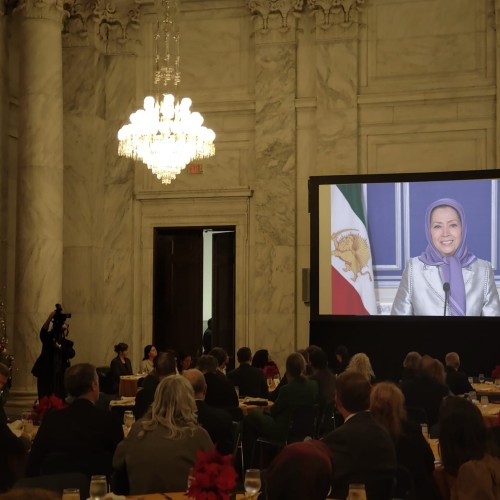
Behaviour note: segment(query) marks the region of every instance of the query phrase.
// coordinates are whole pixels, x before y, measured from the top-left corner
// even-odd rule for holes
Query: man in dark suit
[[[205,401],[207,386],[203,373],[197,369],[188,369],[183,372],[183,376],[187,378],[193,387],[198,413],[198,421],[200,425],[206,429],[219,452],[224,455],[229,454],[233,452],[232,422],[232,417],[230,413],[221,409],[209,406]]]
[[[142,386],[137,392],[133,411],[136,419],[137,420],[143,417],[146,413],[153,401],[156,389],[160,381],[167,376],[176,374],[176,357],[170,352],[160,352],[155,359],[155,367],[154,371],[147,375],[144,380]]]
[[[73,401],[69,406],[63,409],[54,410],[45,414],[30,451],[27,468],[27,476],[39,476],[44,459],[50,454],[63,453],[69,458],[80,460],[79,465],[87,470],[80,470],[89,474],[111,473],[111,462],[116,446],[124,437],[122,425],[110,412],[96,408],[95,404],[99,397],[99,380],[95,366],[88,363],[79,363],[67,369],[65,375],[65,386]],[[65,463],[66,471],[69,464]]]
[[[366,486],[368,498],[389,498],[393,485],[393,480],[397,467],[396,452],[390,436],[384,428],[377,423],[369,411],[370,394],[371,388],[370,383],[361,374],[347,370],[338,376],[336,384],[336,405],[344,420],[344,424],[321,439],[330,447],[333,457],[333,473],[332,496],[336,498],[347,498],[349,483],[362,483]]]
[[[460,360],[459,355],[455,352],[448,352],[445,357],[446,382],[449,388],[454,395],[461,395],[470,392],[474,390],[468,380],[467,374],[460,369]]]
[[[262,370],[251,365],[252,355],[250,348],[246,347],[241,347],[237,352],[237,359],[239,364],[238,368],[231,371],[227,375],[228,379],[232,381],[235,387],[239,387],[239,396],[244,397],[249,396],[253,397],[266,398],[268,397],[268,387],[266,378],[264,373]]]

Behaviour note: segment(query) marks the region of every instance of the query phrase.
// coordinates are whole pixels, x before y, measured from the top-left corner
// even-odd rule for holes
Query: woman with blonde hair
[[[412,379],[417,375],[420,368],[421,360],[422,360],[422,356],[419,352],[415,351],[411,351],[407,353],[407,354],[403,362],[403,369],[401,377],[401,381]]]
[[[113,468],[118,471],[126,469],[131,494],[135,495],[165,491],[185,491],[189,469],[195,464],[197,450],[207,451],[212,450],[214,446],[206,430],[199,426],[197,420],[197,409],[192,386],[186,378],[180,375],[171,375],[162,379],[157,388],[151,408],[147,414],[133,425],[126,439],[119,444],[113,457]]]
[[[346,370],[354,371],[362,375],[372,384],[376,382],[375,376],[369,357],[364,353],[357,353],[350,360]]]
[[[400,388],[392,382],[380,382],[372,388],[370,399],[370,411],[375,419],[388,431],[394,443],[399,465],[407,469],[413,480],[413,494],[410,498],[426,500],[434,500],[439,498],[439,494],[433,478],[434,464],[434,458],[432,450],[423,435],[419,424],[408,420],[405,409],[405,398]]]

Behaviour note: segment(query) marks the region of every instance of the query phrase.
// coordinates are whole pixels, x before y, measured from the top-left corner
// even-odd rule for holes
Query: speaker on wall
[[[302,300],[305,304],[310,302],[310,268],[303,268],[302,271]]]

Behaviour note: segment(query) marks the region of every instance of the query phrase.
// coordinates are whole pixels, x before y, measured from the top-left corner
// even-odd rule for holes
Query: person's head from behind
[[[403,393],[399,387],[392,382],[380,382],[372,388],[370,396],[370,411],[376,420],[385,427],[394,439],[400,438],[402,430],[402,421],[406,419],[405,400]]]
[[[64,376],[64,384],[67,391],[72,398],[84,398],[89,399],[95,403],[99,397],[99,380],[95,366],[89,363],[78,363],[66,369]]]
[[[458,353],[454,352],[450,352],[446,354],[445,359],[445,363],[447,367],[450,367],[456,370],[460,367],[460,359]]]
[[[250,348],[248,347],[242,347],[238,349],[237,353],[237,357],[238,363],[243,364],[247,364],[251,363],[252,359],[252,352]]]
[[[415,371],[419,370],[422,357],[421,354],[416,351],[412,351],[408,352],[403,362],[403,367],[407,369]]]
[[[146,345],[144,348],[144,353],[143,360],[149,360],[153,361],[154,359],[157,355],[157,350],[155,346],[153,345]]]
[[[192,386],[194,391],[194,395],[196,399],[204,399],[206,394],[207,386],[205,378],[202,372],[195,368],[191,368],[193,369],[188,369],[183,372],[183,376],[190,382]]]
[[[129,348],[128,344],[124,343],[125,342],[120,342],[114,346],[114,350],[117,355],[121,357],[127,357],[128,355],[128,348]]]
[[[314,372],[328,368],[328,357],[326,352],[319,348],[310,352],[310,364]]]
[[[426,214],[426,234],[428,242],[442,256],[452,256],[457,253],[460,254],[465,245],[466,235],[465,213],[461,204],[456,200],[449,198],[444,198],[431,203],[427,209]]]
[[[346,361],[349,357],[348,348],[344,345],[339,345],[336,349],[335,354],[337,361],[340,362]]]
[[[223,370],[226,365],[228,361],[228,354],[226,350],[221,347],[215,347],[210,350],[209,354],[216,358],[218,363],[219,370]]]
[[[336,400],[337,406],[344,417],[350,414],[368,410],[370,403],[370,399],[371,385],[365,376],[355,371],[345,371],[337,377],[336,384]]]
[[[190,354],[180,351],[177,356],[178,372],[181,373],[185,370],[189,369],[191,367],[192,361],[192,357]]]
[[[267,349],[258,349],[254,354],[252,360],[252,366],[263,369],[265,366],[269,364],[269,353]]]
[[[158,426],[161,426],[167,429],[166,437],[175,439],[188,435],[192,435],[197,425],[197,409],[194,397],[194,390],[187,378],[181,375],[171,375],[162,379],[158,385],[155,392],[154,400],[151,407],[151,413],[144,419],[143,426],[143,430],[150,430]]]
[[[468,400],[458,396],[448,396],[442,403],[439,415],[439,434],[442,463],[446,471],[452,475],[456,475],[461,465],[470,460],[479,460],[483,458],[487,450],[488,436],[483,417],[478,407]]]
[[[163,378],[167,376],[172,375],[176,373],[176,357],[170,352],[164,352],[159,353],[155,361],[155,371],[159,378]]]
[[[351,358],[347,367],[347,370],[354,371],[361,374],[370,382],[374,374],[369,357],[364,353],[361,352],[356,354]]]
[[[202,373],[216,373],[218,365],[217,359],[213,356],[209,354],[205,354],[207,355],[202,355],[198,358],[196,366]]]
[[[438,359],[432,358],[431,360],[422,365],[422,370],[425,376],[441,384],[446,384],[446,374],[444,366],[442,362]]]
[[[306,362],[302,354],[298,352],[294,352],[289,355],[286,360],[286,368],[287,380],[291,381],[294,380],[305,380]]]

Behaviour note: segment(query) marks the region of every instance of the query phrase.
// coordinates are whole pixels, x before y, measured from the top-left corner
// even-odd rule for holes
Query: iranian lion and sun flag
[[[372,258],[366,223],[362,194],[360,185],[349,184],[331,185],[331,268],[332,314],[357,315],[377,315],[377,309],[372,264]]]

